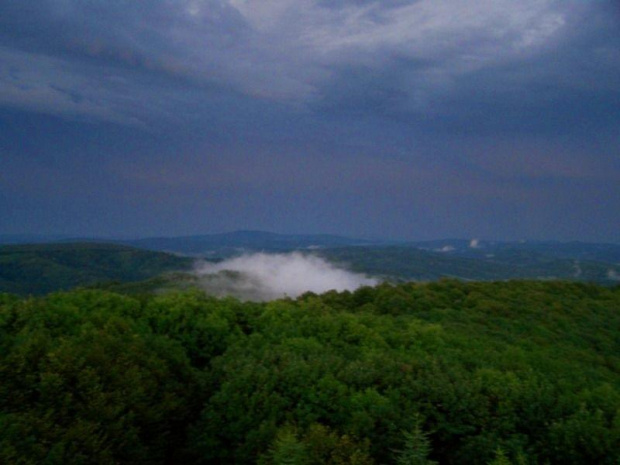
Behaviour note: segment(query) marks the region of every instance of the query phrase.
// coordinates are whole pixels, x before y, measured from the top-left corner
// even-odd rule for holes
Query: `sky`
[[[331,233],[356,237],[414,240],[454,238],[620,242],[620,4],[612,0],[81,0],[0,0],[0,234],[51,234],[106,237],[180,236],[250,229],[287,233]]]

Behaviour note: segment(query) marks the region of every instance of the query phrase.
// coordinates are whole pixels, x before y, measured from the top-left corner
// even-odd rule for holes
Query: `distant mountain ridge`
[[[319,255],[331,262],[338,263],[357,272],[399,280],[432,281],[445,277],[469,281],[495,281],[515,279],[555,280],[585,281],[609,285],[620,284],[620,264],[601,261],[561,258],[535,251],[506,249],[493,254],[473,256],[453,251],[449,253],[426,250],[410,246],[378,246],[370,247],[353,247],[331,248],[318,251]]]
[[[237,254],[244,251],[262,251],[271,252],[318,248],[327,248],[353,246],[394,246],[411,247],[442,254],[475,258],[489,258],[489,255],[499,254],[503,255],[524,252],[538,253],[557,258],[599,261],[616,264],[620,263],[620,244],[573,241],[501,241],[478,239],[444,239],[417,241],[374,239],[362,239],[332,234],[284,234],[258,230],[238,230],[229,232],[181,236],[162,236],[133,238],[105,237],[82,237],[65,235],[13,234],[0,235],[0,244],[37,244],[66,242],[77,243],[113,243],[153,250],[195,255],[205,254],[212,255],[220,252],[224,255]]]
[[[0,235],[0,244],[30,244],[67,242],[84,243],[94,242],[99,243],[113,243],[161,251],[191,254],[211,253],[219,250],[231,252],[238,249],[246,248],[250,250],[285,251],[315,247],[326,247],[356,245],[389,244],[394,241],[360,239],[330,234],[283,234],[265,231],[253,230],[239,230],[230,232],[182,236],[163,236],[136,238],[125,238],[79,237],[64,235]]]
[[[238,254],[244,251],[287,252],[293,250],[345,246],[383,244],[388,241],[376,241],[350,238],[344,236],[325,234],[281,234],[263,231],[247,230],[242,230],[225,233],[177,237],[164,237],[146,238],[120,242],[128,245],[162,251],[196,255],[211,255],[228,256]]]
[[[112,281],[129,284],[152,279],[173,271],[189,271],[197,257],[218,261],[241,255],[259,252],[270,253],[286,253],[294,251],[321,256],[328,261],[360,273],[394,281],[431,281],[446,277],[464,280],[493,281],[515,279],[553,279],[594,282],[607,285],[620,285],[620,245],[573,242],[507,242],[457,239],[411,242],[361,240],[335,235],[290,235],[259,231],[237,231],[229,233],[176,237],[168,237],[102,241],[95,239],[85,239],[80,242],[70,242],[66,239],[53,243],[42,243],[43,236],[36,236],[39,243],[0,246],[0,291],[22,294],[40,294],[80,286],[89,286]],[[177,275],[170,283],[173,287],[178,280],[192,281],[188,273],[184,279]],[[137,289],[143,288],[140,284],[132,285]]]
[[[516,255],[523,252],[540,254],[550,257],[561,259],[570,259],[596,261],[616,264],[620,263],[620,244],[602,243],[592,243],[576,241],[567,242],[553,241],[516,241],[510,242],[498,241],[449,239],[445,240],[410,242],[406,243],[411,246],[425,250],[466,257],[476,258],[487,257],[491,255],[499,256]]]

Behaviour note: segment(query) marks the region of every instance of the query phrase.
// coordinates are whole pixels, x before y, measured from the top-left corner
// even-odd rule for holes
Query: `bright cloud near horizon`
[[[333,0],[146,0],[142,2],[91,0],[0,0],[0,234],[134,235],[139,236],[202,234],[238,229],[261,229],[286,233],[334,233],[352,236],[415,239],[462,237],[496,239],[549,239],[620,242],[620,7],[614,0]]]

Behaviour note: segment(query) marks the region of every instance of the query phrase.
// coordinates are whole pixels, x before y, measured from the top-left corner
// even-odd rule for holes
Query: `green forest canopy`
[[[464,283],[447,280],[428,284],[382,285],[350,292],[331,292],[263,303],[242,303],[232,298],[214,299],[198,291],[130,297],[99,290],[80,290],[27,299],[0,293],[0,463],[49,464],[184,463],[259,464],[392,464],[417,463],[464,464],[512,463],[517,464],[617,464],[620,457],[620,289],[577,283],[547,282]]]

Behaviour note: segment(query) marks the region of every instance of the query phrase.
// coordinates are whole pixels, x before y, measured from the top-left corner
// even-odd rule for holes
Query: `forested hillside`
[[[0,292],[8,292],[25,295],[32,294],[36,295],[109,281],[133,282],[148,279],[166,272],[189,269],[192,263],[191,259],[159,252],[148,251],[120,245],[93,243],[58,243],[56,244],[39,244],[0,246]]]
[[[620,459],[620,288],[557,282],[462,283],[450,280],[427,284],[382,285],[353,292],[329,293],[263,303],[242,303],[231,298],[218,300],[196,291],[132,297],[101,291],[75,291],[28,299],[0,295],[0,463],[166,464],[401,464],[422,463],[457,464],[617,464]]]

